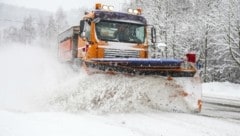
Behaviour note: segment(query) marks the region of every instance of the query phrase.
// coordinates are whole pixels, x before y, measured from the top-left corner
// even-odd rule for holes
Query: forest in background
[[[75,25],[79,25],[79,21],[82,17],[87,8],[73,9],[69,11],[64,11],[63,7],[59,7],[56,12],[49,12],[40,10],[21,7],[0,3],[0,46],[3,45],[3,47],[6,43],[17,42],[22,43],[28,45],[35,43],[38,45],[48,48],[55,49],[57,48],[57,35],[63,31],[71,26]]]
[[[169,0],[131,0],[131,6],[136,8],[141,7],[143,11],[143,15],[148,19],[148,23],[157,27],[159,31],[160,40],[167,45],[167,56],[169,57],[178,58],[184,55],[187,51],[193,51],[197,53],[198,59],[202,65],[202,77],[205,82],[214,81],[228,81],[236,83],[240,83],[240,11],[240,0]]]
[[[143,15],[147,18],[149,24],[154,25],[158,30],[159,41],[164,42],[167,46],[165,56],[157,55],[157,57],[162,57],[179,58],[183,57],[185,52],[194,51],[197,53],[197,57],[202,66],[202,77],[205,82],[218,81],[229,81],[235,83],[240,83],[240,21],[240,0],[175,0],[132,0],[129,6],[124,7],[141,7],[143,11]],[[64,11],[61,7],[54,13],[46,12],[33,9],[26,9],[0,3],[0,23],[2,27],[0,27],[0,46],[4,46],[5,43],[10,42],[20,42],[27,45],[30,45],[35,42],[42,46],[49,48],[56,48],[57,40],[57,34],[69,27],[73,25],[78,25],[80,20],[87,9],[85,7],[70,11]]]

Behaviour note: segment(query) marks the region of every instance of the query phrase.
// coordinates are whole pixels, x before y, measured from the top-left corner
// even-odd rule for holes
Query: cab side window
[[[81,20],[80,23],[80,36],[87,39],[89,42],[90,38],[90,26],[91,22],[88,20]]]
[[[89,42],[90,40],[90,26],[91,22],[85,21],[84,29],[86,36],[86,38]]]

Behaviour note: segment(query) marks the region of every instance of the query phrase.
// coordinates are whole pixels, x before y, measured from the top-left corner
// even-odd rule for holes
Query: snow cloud
[[[15,44],[13,45],[8,45],[8,47],[1,47],[0,56],[0,89],[0,109],[5,108],[17,110],[33,110],[30,108],[31,106],[39,108],[35,104],[41,104],[48,98],[46,98],[51,92],[51,88],[56,86],[61,80],[65,80],[67,77],[67,75],[71,75],[71,71],[68,72],[68,67],[64,67],[64,65],[59,64],[55,56],[48,51],[36,46],[33,47],[24,45]]]

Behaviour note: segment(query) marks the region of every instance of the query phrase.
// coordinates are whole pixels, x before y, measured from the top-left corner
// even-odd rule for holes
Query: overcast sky
[[[56,11],[57,8],[61,7],[65,10],[70,10],[68,9],[83,7],[81,6],[92,8],[94,7],[95,3],[99,2],[108,5],[113,5],[117,11],[118,10],[123,6],[123,3],[131,1],[129,0],[0,0],[0,2],[9,4],[16,5],[23,7],[30,8],[34,8],[44,10],[52,11]]]

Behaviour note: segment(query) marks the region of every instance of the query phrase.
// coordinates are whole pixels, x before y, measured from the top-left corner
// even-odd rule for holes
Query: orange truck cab
[[[83,18],[80,22],[80,26],[74,26],[63,32],[59,36],[59,46],[58,55],[61,61],[73,62],[76,59],[88,61],[94,58],[148,58],[147,28],[147,22],[145,18],[141,16],[141,10],[139,9],[134,10],[130,9],[128,13],[114,12],[111,6],[107,6],[99,4],[96,4],[96,10],[85,14]]]

